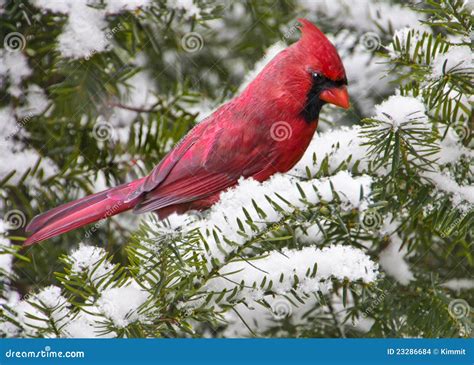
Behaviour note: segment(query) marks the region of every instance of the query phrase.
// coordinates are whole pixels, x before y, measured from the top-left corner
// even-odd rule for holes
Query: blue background
[[[267,364],[384,364],[474,364],[474,339],[312,339],[108,339],[1,339],[0,344],[0,364],[127,364],[131,365],[136,364]],[[7,358],[5,354],[8,350],[17,351],[43,351],[47,345],[54,351],[85,351],[85,358],[61,358]],[[431,348],[431,355],[387,355],[387,348]],[[432,350],[441,348],[457,349],[466,348],[466,355],[435,355]]]

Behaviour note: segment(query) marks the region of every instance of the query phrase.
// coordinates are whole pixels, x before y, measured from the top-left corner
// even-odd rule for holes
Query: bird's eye
[[[324,79],[322,75],[318,72],[312,72],[312,76],[314,81],[322,81]]]

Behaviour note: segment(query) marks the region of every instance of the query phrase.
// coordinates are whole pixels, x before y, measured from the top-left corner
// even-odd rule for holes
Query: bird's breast
[[[281,120],[279,127],[276,123],[271,126],[270,133],[272,133],[272,127],[274,135],[272,138],[277,139],[276,148],[278,149],[279,161],[279,172],[286,172],[289,170],[301,159],[310,143],[316,130],[318,122],[316,121],[309,123],[302,119],[299,119],[286,122]],[[281,129],[279,133],[277,127]],[[286,133],[284,135],[282,131]]]

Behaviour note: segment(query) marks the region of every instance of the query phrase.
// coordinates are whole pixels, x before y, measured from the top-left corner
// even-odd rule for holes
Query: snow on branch
[[[44,12],[60,13],[69,16],[63,31],[58,38],[58,49],[63,57],[76,59],[87,58],[98,52],[103,52],[111,49],[110,33],[107,32],[108,23],[105,16],[126,11],[130,12],[149,5],[151,0],[141,0],[127,1],[117,0],[105,2],[105,7],[101,9],[100,4],[95,4],[89,0],[70,0],[60,1],[34,0],[33,4]]]
[[[54,286],[50,286],[43,289],[38,293],[25,298],[16,305],[14,309],[17,315],[17,319],[20,324],[27,335],[34,336],[42,333],[47,337],[56,337],[60,336],[61,328],[65,326],[69,317],[70,306],[66,299],[61,293],[61,288]]]
[[[304,8],[310,11],[322,14],[342,25],[354,28],[360,31],[374,31],[396,29],[408,26],[415,26],[418,22],[421,15],[406,7],[396,4],[389,4],[381,1],[365,0],[321,0],[317,1],[307,0],[299,0],[299,4]],[[345,17],[340,15],[345,13]]]
[[[351,127],[343,127],[323,133],[317,133],[300,161],[297,164],[289,173],[291,175],[296,175],[303,178],[307,176],[308,170],[312,174],[316,174],[325,160],[327,160],[329,172],[334,173],[342,164],[346,163],[346,169],[350,171],[358,162],[361,171],[367,170],[368,165],[367,154],[367,147],[362,145],[359,126],[353,126]]]
[[[288,175],[276,175],[262,184],[251,179],[241,180],[236,188],[222,193],[220,201],[212,208],[208,217],[203,221],[197,222],[207,244],[206,250],[209,260],[214,259],[221,261],[225,259],[226,255],[247,242],[266,229],[268,225],[277,223],[287,215],[293,213],[299,209],[304,209],[309,205],[314,205],[321,201],[331,202],[338,195],[341,200],[341,207],[346,210],[365,207],[367,203],[365,198],[370,194],[371,177],[367,176],[353,177],[346,171],[342,171],[334,176],[323,179],[314,179],[307,181],[300,181]],[[252,221],[251,225],[242,223]]]
[[[457,46],[451,47],[444,53],[437,54],[433,61],[432,66],[432,78],[437,79],[442,77],[448,73],[453,73],[462,72],[470,69],[472,70],[474,66],[473,61],[473,57],[472,50],[467,46]]]
[[[286,249],[281,252],[272,252],[266,257],[249,262],[241,261],[230,263],[220,270],[220,277],[210,280],[206,286],[207,291],[231,291],[242,284],[246,288],[238,294],[242,298],[251,297],[257,300],[262,298],[264,291],[268,289],[277,294],[287,294],[294,288],[297,294],[308,294],[316,292],[322,289],[326,290],[330,285],[327,280],[333,278],[340,280],[356,281],[360,280],[365,283],[370,283],[376,280],[378,273],[378,265],[371,260],[362,250],[348,246],[338,245],[334,245],[320,249],[313,247],[307,247],[300,250],[290,250]]]
[[[106,252],[103,248],[85,245],[81,243],[77,249],[67,256],[66,260],[70,266],[70,275],[85,275],[92,283],[97,284],[113,271],[113,266],[106,258]]]

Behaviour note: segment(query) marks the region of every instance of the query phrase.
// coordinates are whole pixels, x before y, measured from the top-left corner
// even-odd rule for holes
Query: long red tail
[[[109,189],[60,206],[35,217],[25,229],[33,234],[24,242],[24,246],[28,246],[40,241],[56,236],[74,229],[112,216],[132,208],[139,202],[140,196],[128,201],[128,196],[140,186],[144,178]]]

